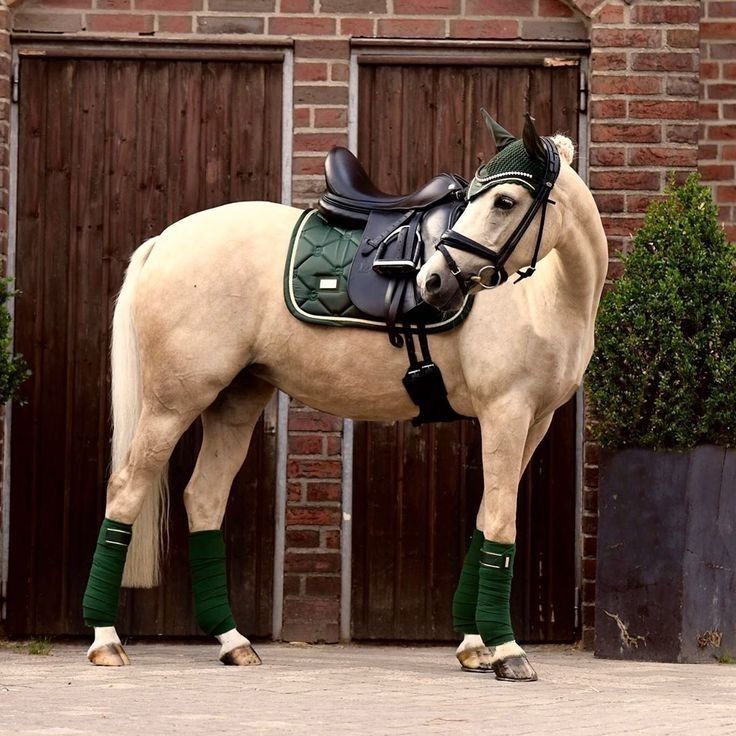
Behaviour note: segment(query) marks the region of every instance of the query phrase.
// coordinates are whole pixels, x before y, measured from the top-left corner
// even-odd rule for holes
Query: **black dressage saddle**
[[[318,208],[325,219],[337,226],[364,229],[361,242],[350,269],[347,287],[348,295],[353,304],[364,313],[385,322],[391,344],[397,347],[406,346],[410,366],[403,380],[404,386],[420,412],[413,424],[431,421],[451,421],[461,417],[450,407],[441,373],[430,357],[426,328],[430,324],[441,322],[444,315],[420,299],[416,283],[417,274],[445,232],[450,230],[466,206],[467,181],[453,174],[441,173],[411,194],[393,195],[382,192],[373,183],[356,157],[347,148],[337,147],[331,150],[325,161],[326,190],[319,200]],[[418,359],[413,336],[418,338],[421,355]]]
[[[343,226],[364,228],[363,238],[351,268],[348,284],[348,294],[355,306],[368,315],[386,321],[393,344],[399,346],[404,343],[398,335],[400,331],[438,320],[438,311],[421,301],[416,289],[416,274],[433,251],[443,232],[451,228],[465,207],[466,181],[452,174],[440,174],[414,192],[406,195],[393,195],[382,192],[373,183],[356,157],[347,148],[337,147],[331,150],[325,161],[326,190],[319,201],[319,210],[328,221]]]
[[[325,177],[327,190],[322,196],[319,203],[320,210],[327,219],[337,219],[353,226],[359,227],[365,224],[371,211],[426,210],[434,205],[458,198],[458,194],[464,194],[468,183],[455,175],[443,173],[433,178],[414,192],[406,195],[393,195],[382,192],[375,186],[358,160],[347,148],[335,147],[329,153],[325,161]]]

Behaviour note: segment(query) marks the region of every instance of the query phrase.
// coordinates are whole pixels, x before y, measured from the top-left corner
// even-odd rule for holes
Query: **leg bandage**
[[[475,618],[478,598],[479,568],[481,549],[484,540],[483,533],[476,529],[472,535],[467,553],[465,557],[459,581],[453,599],[452,609],[454,630],[466,634],[479,634]]]
[[[199,625],[205,633],[218,636],[236,627],[231,611],[228,599],[227,582],[225,562],[225,546],[223,534],[219,529],[190,533],[189,544],[190,562],[196,617]]]
[[[119,594],[128,547],[131,539],[132,525],[113,521],[105,518],[101,525],[87,586],[83,599],[83,613],[85,624],[92,627],[113,626],[117,615]]]
[[[482,546],[480,558],[478,600],[475,617],[478,632],[486,646],[497,646],[515,639],[510,617],[510,598],[515,550],[515,544],[504,544],[485,540]]]

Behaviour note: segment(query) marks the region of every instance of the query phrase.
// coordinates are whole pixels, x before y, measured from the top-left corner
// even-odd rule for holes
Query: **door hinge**
[[[11,79],[11,101],[18,104],[20,92],[20,69],[19,60],[15,59],[12,64]]]
[[[581,75],[581,86],[579,91],[580,95],[579,99],[580,109],[580,114],[587,114],[588,108],[588,99],[589,93],[588,82],[587,77],[584,71]]]
[[[580,627],[580,587],[576,586],[574,590],[574,629],[577,631]]]

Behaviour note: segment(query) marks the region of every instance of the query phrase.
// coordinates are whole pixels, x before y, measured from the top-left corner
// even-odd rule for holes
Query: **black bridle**
[[[536,243],[530,265],[517,271],[518,278],[514,283],[531,276],[535,272],[544,229],[547,204],[555,204],[550,199],[550,195],[560,170],[560,157],[556,146],[549,138],[541,138],[546,162],[543,181],[536,191],[530,207],[502,247],[498,251],[494,251],[472,239],[450,229],[442,235],[436,249],[441,252],[450,270],[458,281],[463,294],[467,294],[470,288],[476,285],[489,289],[503,284],[509,278],[504,266],[513,253],[525,233],[530,226],[537,212],[542,209],[540,223]],[[477,255],[490,263],[482,267],[477,274],[469,276],[465,275],[447,249],[447,246]],[[490,277],[486,280],[485,271],[490,271]]]

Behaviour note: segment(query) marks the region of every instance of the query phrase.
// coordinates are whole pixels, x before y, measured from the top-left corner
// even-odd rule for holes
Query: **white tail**
[[[112,471],[116,472],[125,464],[142,410],[142,385],[138,344],[132,312],[132,303],[140,273],[155,243],[155,239],[150,239],[140,246],[132,256],[114,309],[111,353],[113,434],[112,443]],[[161,554],[162,526],[166,526],[168,513],[164,513],[162,525],[162,508],[168,511],[168,497],[167,468],[165,468],[145,498],[141,511],[133,526],[132,542],[129,548],[122,584],[127,587],[149,588],[158,584]]]

